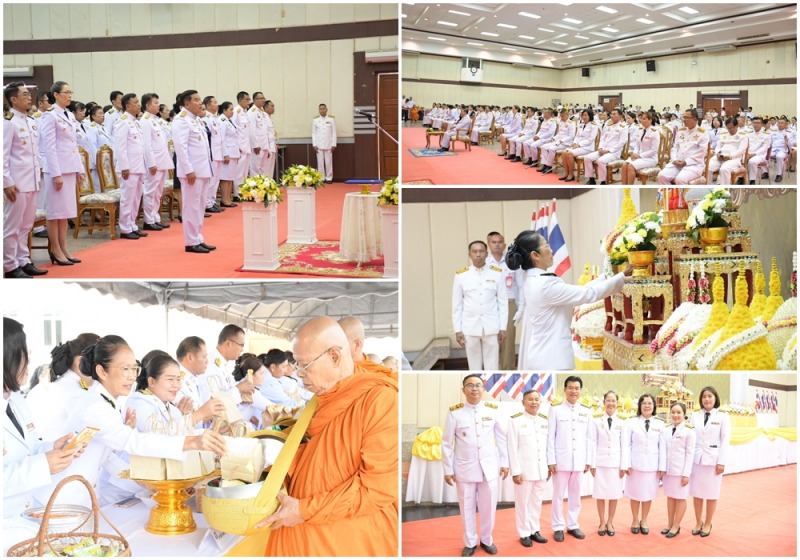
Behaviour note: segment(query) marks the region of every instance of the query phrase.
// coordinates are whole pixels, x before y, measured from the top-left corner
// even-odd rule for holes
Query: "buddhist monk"
[[[293,350],[297,363],[297,372],[307,389],[316,395],[320,402],[308,429],[310,441],[299,448],[291,468],[287,495],[279,495],[280,505],[276,513],[258,523],[256,529],[271,524],[272,531],[265,552],[267,556],[397,556],[398,550],[398,384],[380,364],[353,363],[347,337],[335,320],[329,317],[318,317],[303,325],[293,339]]]
[[[363,324],[361,320],[354,316],[345,316],[337,322],[346,335],[348,341],[348,345],[354,364],[367,359],[363,352],[363,348],[365,339],[365,332]]]

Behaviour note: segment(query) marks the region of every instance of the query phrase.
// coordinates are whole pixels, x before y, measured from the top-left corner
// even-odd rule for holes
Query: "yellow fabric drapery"
[[[425,460],[434,461],[442,460],[441,447],[443,428],[439,426],[434,426],[419,434],[415,439],[412,449],[412,455]]]
[[[749,443],[762,436],[772,441],[779,437],[788,441],[797,442],[797,427],[784,427],[782,428],[736,428],[732,429],[730,443],[733,445],[740,445]]]

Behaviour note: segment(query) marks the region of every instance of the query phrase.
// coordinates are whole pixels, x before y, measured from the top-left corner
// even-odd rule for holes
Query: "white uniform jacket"
[[[40,189],[40,170],[38,156],[38,139],[32,130],[33,122],[29,120],[27,116],[11,108],[12,114],[11,120],[4,120],[4,133],[3,137],[4,151],[3,163],[4,189],[15,185],[20,192],[34,192]]]
[[[548,465],[556,465],[557,471],[583,471],[590,462],[589,443],[590,427],[592,419],[592,409],[578,402],[573,405],[565,401],[549,409],[548,419],[547,458]]]
[[[114,140],[117,150],[114,155],[116,164],[121,171],[128,170],[133,174],[142,174],[146,173],[145,162],[143,132],[139,123],[136,118],[126,112],[120,118],[114,129]]]
[[[573,311],[576,306],[601,300],[610,295],[622,290],[624,283],[624,275],[620,273],[611,278],[601,277],[583,286],[577,286],[565,283],[562,279],[555,276],[543,276],[544,270],[536,268],[527,271],[523,290],[525,306],[520,353],[520,367],[526,370],[538,369],[559,370],[574,369],[574,359],[570,329]]]
[[[39,148],[43,157],[44,171],[52,177],[59,177],[63,174],[84,172],[83,164],[78,151],[76,131],[77,122],[72,113],[57,106],[46,112],[41,116],[41,131]]]
[[[234,123],[224,115],[219,116],[220,131],[222,138],[222,149],[223,157],[227,156],[232,159],[239,159],[241,155],[239,144],[238,132]]]
[[[250,154],[252,151],[252,147],[250,141],[250,136],[248,112],[240,106],[237,106],[234,110],[232,118],[233,123],[236,127],[240,154]]]
[[[677,132],[671,154],[671,160],[682,160],[686,162],[686,165],[703,165],[708,148],[709,140],[708,135],[704,129],[697,127],[691,130],[685,127],[681,127]]]
[[[190,173],[194,173],[197,178],[212,178],[211,165],[211,158],[207,136],[204,126],[194,114],[184,109],[174,119],[172,130],[177,166],[177,176],[182,179]]]
[[[622,440],[625,422],[615,415],[611,417],[612,421],[610,429],[608,423],[608,415],[604,413],[602,417],[593,419],[590,431],[590,465],[594,468],[598,467],[617,468],[621,468],[621,458]]]
[[[691,473],[692,468],[696,437],[693,429],[682,422],[675,430],[672,434],[673,426],[667,426],[662,433],[662,437],[663,441],[662,446],[665,452],[660,458],[659,470],[671,476],[676,476],[689,477]]]
[[[172,159],[168,146],[168,139],[157,117],[147,111],[139,122],[143,138],[145,162],[147,168],[155,167],[160,171],[174,169],[174,165]]]
[[[649,127],[643,134],[640,129],[636,134],[636,141],[635,149],[630,152],[637,153],[641,159],[657,159],[661,135],[655,127]]]
[[[521,475],[524,481],[546,481],[548,476],[547,447],[548,422],[546,416],[540,411],[535,417],[524,411],[511,416],[507,440],[510,472],[511,476]]]
[[[495,403],[483,401],[476,405],[466,404],[454,405],[446,418],[442,438],[442,461],[444,475],[455,475],[456,482],[476,482],[491,481],[498,478],[500,467],[508,467],[506,433],[498,417],[498,409]]]
[[[691,417],[691,423],[694,427],[696,438],[696,442],[693,462],[702,465],[725,465],[728,458],[728,453],[731,432],[729,416],[715,408],[711,410],[708,422],[704,426],[705,411],[701,410],[693,413]]]
[[[763,129],[759,132],[752,131],[748,136],[749,138],[749,143],[748,152],[754,157],[766,158],[766,155],[771,145],[771,136]]]
[[[622,454],[622,470],[632,469],[644,472],[654,472],[659,470],[661,454],[665,453],[663,446],[662,433],[666,428],[665,423],[654,415],[650,417],[649,431],[645,429],[645,420],[641,415],[627,420],[623,431]]]
[[[315,149],[328,150],[337,146],[336,121],[331,117],[327,116],[325,117],[319,116],[312,120],[312,144]]]
[[[579,148],[587,149],[594,152],[598,131],[598,127],[592,122],[584,124],[582,123],[578,125],[577,132],[573,143],[578,144]]]
[[[229,395],[237,405],[241,402],[241,394],[236,386],[232,373],[234,365],[233,361],[228,361],[223,358],[216,347],[210,350],[208,358],[208,365],[205,374],[198,382],[206,387],[201,389],[201,395],[207,395],[202,404],[206,402],[214,392],[221,391]]]
[[[164,403],[156,396],[148,391],[144,392],[137,391],[132,393],[125,401],[123,416],[131,409],[136,411],[136,429],[140,432],[150,432],[180,434],[191,434],[194,430],[191,419],[191,414],[183,415],[173,403]]]
[[[452,317],[454,332],[472,336],[479,336],[497,334],[506,327],[508,315],[507,293],[502,269],[492,265],[486,265],[479,269],[472,266],[462,269],[455,275],[452,298]]]

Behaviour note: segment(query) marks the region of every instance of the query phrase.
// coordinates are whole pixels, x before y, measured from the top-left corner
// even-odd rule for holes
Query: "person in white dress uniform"
[[[633,520],[630,532],[636,534],[641,533],[645,535],[650,534],[647,519],[653,500],[658,497],[660,457],[664,452],[661,435],[665,428],[665,423],[655,416],[655,398],[649,394],[642,394],[638,401],[637,416],[626,421],[623,433],[622,452],[622,467],[628,476],[624,490],[630,501]],[[638,515],[641,507],[641,517]]]
[[[223,162],[220,172],[220,182],[219,187],[221,200],[220,206],[224,208],[236,207],[232,200],[233,184],[237,179],[239,160],[243,155],[240,149],[237,125],[233,122],[234,108],[231,102],[225,101],[218,107],[218,117],[222,139]]]
[[[549,142],[541,145],[541,167],[538,169],[544,174],[552,173],[556,152],[564,150],[571,146],[576,136],[576,125],[573,121],[569,120],[569,112],[563,108],[560,114],[560,120],[556,125],[556,132]]]
[[[264,428],[263,423],[263,414],[267,407],[272,403],[260,393],[259,389],[270,374],[265,366],[255,357],[248,357],[241,362],[240,366],[235,369],[233,374],[235,381],[241,381],[247,379],[253,384],[254,388],[252,392],[242,394],[242,401],[238,406],[244,420],[250,423],[253,429],[258,430]]]
[[[61,436],[57,441],[40,439],[31,412],[19,390],[27,383],[29,354],[25,335],[22,325],[13,319],[4,317],[3,344],[3,357],[4,381],[3,386],[4,408],[3,456],[3,539],[2,546],[4,555],[9,547],[21,541],[35,536],[40,525],[25,520],[20,516],[24,510],[35,505],[31,493],[35,490],[50,486],[53,476],[70,466],[81,449],[63,449],[72,435],[65,427]]]
[[[622,151],[628,140],[628,133],[626,125],[622,119],[622,111],[615,108],[611,113],[611,124],[605,126],[597,150],[584,156],[584,175],[588,178],[587,185],[602,184],[606,184],[607,174],[607,163],[619,159]],[[594,176],[594,163],[597,163],[597,181]]]
[[[169,171],[175,169],[168,145],[169,140],[162,126],[158,115],[159,105],[159,97],[156,93],[143,94],[142,101],[144,108],[144,114],[140,121],[140,126],[143,140],[145,161],[147,172],[144,176],[143,202],[144,214],[144,225],[143,229],[157,231],[169,228],[170,224],[161,223],[161,202]]]
[[[37,268],[32,264],[28,247],[28,237],[34,222],[41,179],[39,159],[38,138],[34,131],[34,122],[27,114],[32,105],[31,94],[21,82],[13,82],[5,87],[4,94],[6,102],[10,107],[11,117],[4,120],[3,142],[4,146],[3,169],[4,182],[3,215],[3,270],[5,278],[27,278],[48,273]]]
[[[110,93],[109,97],[112,107],[105,115],[104,126],[106,132],[108,136],[113,137],[115,125],[124,112],[122,102],[123,92],[116,90]]]
[[[90,122],[88,129],[92,150],[90,157],[95,163],[92,173],[95,188],[95,192],[101,192],[102,188],[99,171],[96,165],[98,152],[104,146],[108,146],[114,154],[114,146],[113,137],[109,135],[103,125],[105,117],[101,106],[98,105],[93,107],[89,111],[89,116]],[[116,173],[113,169],[111,173]]]
[[[748,152],[750,155],[748,162],[748,176],[750,185],[755,185],[758,172],[759,165],[767,163],[766,157],[771,145],[771,136],[764,128],[763,118],[756,116],[753,120],[753,131],[749,135]],[[769,177],[766,168],[761,177],[763,179]]]
[[[26,401],[36,421],[39,433],[45,441],[51,441],[63,435],[64,425],[75,403],[93,383],[93,378],[80,374],[80,363],[82,351],[94,344],[100,337],[93,333],[82,333],[77,338],[56,346],[51,352],[50,383],[40,383],[30,390],[26,397]]]
[[[670,415],[673,424],[663,431],[661,436],[664,441],[662,445],[665,452],[660,458],[659,470],[662,474],[662,481],[664,492],[668,499],[668,527],[660,531],[668,538],[674,538],[680,531],[680,525],[686,510],[686,501],[689,491],[689,481],[692,469],[695,444],[695,435],[694,430],[686,425],[686,408],[684,403],[676,402],[671,406]]]
[[[242,393],[249,393],[253,391],[253,383],[246,379],[236,383],[232,375],[235,364],[245,345],[245,332],[240,326],[229,324],[221,329],[216,347],[211,351],[205,375],[203,379],[209,395],[219,391],[223,392],[231,397],[236,404],[242,402]]]
[[[80,259],[73,258],[67,247],[67,239],[68,219],[77,217],[76,181],[83,180],[84,167],[78,151],[76,131],[77,123],[73,115],[67,108],[71,102],[73,93],[71,87],[66,82],[58,81],[51,88],[51,93],[55,98],[55,105],[42,115],[39,148],[44,164],[44,206],[47,216],[47,229],[50,246],[50,259],[53,264],[67,266],[79,263]]]
[[[201,100],[196,90],[187,90],[177,96],[175,108],[177,114],[172,126],[173,140],[176,158],[176,175],[180,179],[182,195],[182,215],[185,251],[191,253],[208,253],[217,248],[205,243],[201,232],[205,213],[205,193],[212,176],[211,158],[207,136],[200,117],[203,113]]]
[[[577,539],[584,539],[585,535],[580,531],[578,519],[581,510],[580,491],[583,474],[590,469],[589,436],[591,421],[591,409],[579,402],[582,388],[582,378],[572,375],[566,378],[564,383],[565,401],[559,405],[550,407],[548,419],[547,460],[553,481],[552,525],[555,540],[561,543],[564,539],[564,530]],[[564,521],[563,504],[565,492],[568,500],[568,519]]]
[[[720,399],[715,388],[708,386],[702,389],[700,393],[701,410],[692,414],[691,421],[695,431],[696,441],[689,491],[693,498],[696,523],[692,531],[693,535],[709,536],[712,529],[712,521],[720,494],[722,478],[728,458],[731,431],[729,416],[725,413],[719,411]],[[703,518],[704,502],[706,512]]]
[[[336,123],[334,118],[327,116],[328,110],[326,104],[320,104],[318,110],[320,116],[313,119],[312,124],[312,143],[317,155],[317,169],[323,176],[326,183],[333,183],[333,169],[332,162],[333,152],[336,148],[337,140]]]
[[[201,114],[201,121],[205,128],[210,147],[212,173],[212,177],[207,186],[204,197],[207,213],[222,213],[221,209],[216,202],[222,167],[230,164],[230,158],[224,146],[224,139],[222,135],[221,124],[217,117],[219,105],[215,97],[207,95],[203,100],[203,105],[205,112]]]
[[[506,287],[508,306],[508,313],[506,327],[506,335],[504,341],[500,346],[500,370],[510,371],[516,368],[516,328],[514,320],[517,310],[516,300],[521,297],[520,292],[523,284],[519,281],[523,278],[522,271],[511,271],[506,264],[506,245],[503,235],[495,230],[487,234],[487,244],[489,250],[486,263],[501,269],[503,273],[503,281]]]
[[[685,111],[683,118],[685,127],[679,128],[675,137],[671,153],[671,161],[658,173],[658,183],[665,184],[687,185],[690,181],[699,177],[705,172],[705,162],[708,151],[709,139],[708,133],[703,128],[698,126],[698,115],[695,109]]]
[[[469,370],[495,370],[499,368],[499,347],[505,339],[508,310],[507,295],[502,269],[492,265],[486,265],[487,245],[481,240],[470,242],[468,249],[469,255],[472,265],[461,269],[455,274],[452,295],[452,320],[456,341],[466,351]]]
[[[143,434],[125,423],[121,414],[118,399],[130,394],[140,371],[133,352],[123,338],[115,335],[107,335],[84,351],[80,367],[83,374],[92,376],[96,381],[76,404],[66,423],[66,429],[78,432],[89,426],[100,429],[88,445],[82,459],[54,477],[53,484],[73,474],[80,474],[93,485],[97,483],[99,475],[112,451],[124,451],[128,454],[184,460],[184,452],[191,450],[208,450],[221,455],[225,453],[225,443],[220,435],[208,430],[199,435],[185,436],[171,436],[151,433]],[[58,503],[88,505],[89,501],[84,488],[72,488],[68,486],[59,494]],[[37,499],[46,501],[53,487],[48,487],[45,492],[37,494]],[[103,505],[107,502],[101,493],[99,500]],[[129,415],[127,419],[134,425],[132,418],[136,415]]]
[[[547,416],[539,411],[542,397],[535,389],[524,392],[521,400],[525,410],[511,416],[507,439],[510,473],[514,482],[516,527],[522,546],[531,547],[533,542],[546,543],[547,539],[540,534],[540,518],[544,493],[547,482],[551,476],[547,462],[547,441],[548,425]]]
[[[772,150],[771,157],[774,157],[776,162],[776,171],[775,182],[782,182],[785,167],[791,153],[792,149],[796,144],[796,134],[787,128],[787,122],[786,118],[780,118],[777,123],[777,129],[771,132],[771,144]]]
[[[279,349],[273,348],[266,353],[258,356],[258,358],[265,367],[267,372],[260,386],[260,392],[262,397],[266,400],[267,404],[274,404],[293,407],[303,404],[297,394],[290,395],[287,391],[285,385],[280,381],[285,377],[291,375],[293,369],[289,362],[287,353]]]
[[[572,144],[564,152],[562,156],[562,160],[565,172],[564,176],[558,180],[571,181],[575,180],[575,170],[576,166],[575,157],[589,154],[595,150],[597,136],[599,132],[597,127],[594,123],[594,113],[592,109],[586,109],[581,112],[581,123],[577,128],[576,134]]]
[[[137,118],[141,108],[137,95],[128,93],[124,95],[122,100],[124,112],[114,127],[113,137],[116,148],[115,161],[120,170],[122,181],[121,185],[120,214],[119,220],[120,228],[120,238],[132,240],[137,240],[148,235],[138,229],[136,222],[142,199],[145,174],[157,171],[156,165],[146,165],[145,151],[142,128]]]
[[[268,153],[267,149],[268,141],[268,133],[264,108],[266,98],[262,92],[255,92],[253,95],[253,104],[249,109],[247,113],[252,151],[250,166],[250,171],[251,175],[262,175],[266,172]]]
[[[451,406],[445,422],[442,437],[442,462],[445,484],[456,486],[464,533],[464,548],[461,556],[473,556],[479,542],[483,550],[490,554],[497,554],[497,548],[493,541],[492,535],[499,492],[499,478],[505,479],[508,474],[508,462],[506,433],[498,415],[498,406],[494,403],[481,401],[484,390],[483,380],[478,375],[467,375],[462,382],[462,389],[467,401]],[[480,535],[476,530],[476,505],[480,516]]]
[[[211,397],[208,391],[208,387],[202,377],[206,372],[208,364],[208,357],[205,342],[201,338],[194,336],[188,336],[180,342],[176,352],[176,356],[179,364],[181,380],[180,398],[188,397],[191,401],[192,407],[196,414],[196,426],[201,427],[207,422],[209,427],[214,416],[224,414],[225,406],[221,400]]]
[[[736,117],[730,117],[725,121],[726,130],[720,132],[715,151],[708,164],[709,179],[714,173],[719,172],[718,185],[731,185],[731,173],[742,171],[744,158],[748,149],[748,136],[746,132],[739,129]]]
[[[240,156],[233,185],[233,196],[234,202],[239,202],[239,187],[249,175],[252,156],[253,146],[251,142],[248,111],[251,101],[250,95],[244,91],[237,92],[237,106],[234,110],[232,121],[237,129],[237,136],[239,143]]]
[[[621,183],[630,185],[634,184],[636,177],[636,172],[644,168],[655,167],[658,163],[659,150],[661,135],[657,127],[659,123],[657,114],[653,111],[649,111],[641,116],[642,131],[636,130],[636,141],[631,144],[630,157],[623,164],[621,175]]]
[[[538,131],[540,123],[536,117],[532,108],[528,108],[524,128],[515,132],[508,133],[508,136],[500,135],[501,147],[501,152],[498,156],[504,156],[513,162],[518,162],[522,161],[522,156],[523,144],[535,136]],[[503,147],[506,138],[508,142],[508,155],[506,156],[506,151]]]
[[[592,421],[590,436],[591,473],[594,478],[593,496],[597,502],[597,508],[600,521],[598,531],[599,536],[615,536],[615,530],[613,522],[618,501],[622,498],[624,472],[621,467],[621,451],[624,422],[616,416],[618,397],[614,391],[607,391],[603,397],[604,409],[604,414]],[[606,515],[606,501],[608,501],[608,509]]]
[[[570,285],[546,270],[553,265],[553,254],[551,248],[542,235],[526,229],[518,235],[506,254],[506,262],[511,270],[523,269],[526,273],[523,290],[522,330],[520,339],[519,366],[520,370],[569,370],[575,367],[570,328],[574,308],[582,304],[595,302],[622,290],[625,276],[632,274],[632,266],[611,278],[600,277],[584,286]]]

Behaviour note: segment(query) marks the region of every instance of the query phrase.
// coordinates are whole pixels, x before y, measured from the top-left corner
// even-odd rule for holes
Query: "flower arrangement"
[[[384,182],[384,183],[379,192],[378,204],[382,206],[394,206],[398,205],[399,199],[399,187],[397,178],[393,178]]]
[[[295,164],[288,168],[281,177],[280,182],[281,186],[285,187],[308,188],[318,189],[324,185],[324,177],[318,170],[306,165]]]
[[[716,187],[713,191],[709,193],[694,207],[686,223],[686,229],[695,243],[699,243],[699,230],[702,228],[727,227],[730,225],[722,217],[723,212],[730,206],[731,198],[729,191],[721,187]]]
[[[618,265],[627,261],[629,251],[651,251],[656,249],[654,242],[661,234],[661,216],[654,212],[645,212],[627,222],[619,228],[615,229],[610,236],[606,238],[604,245],[612,264]],[[613,241],[608,242],[613,235]]]
[[[239,186],[240,196],[243,200],[250,200],[258,202],[263,202],[265,207],[272,203],[279,203],[283,201],[283,194],[279,186],[272,178],[262,175],[254,175],[256,176],[246,178]]]

